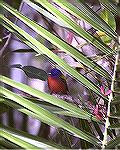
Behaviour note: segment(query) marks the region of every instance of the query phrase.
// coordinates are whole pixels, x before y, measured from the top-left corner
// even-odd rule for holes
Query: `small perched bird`
[[[62,94],[67,94],[68,89],[67,86],[66,80],[65,77],[59,69],[55,68],[53,68],[48,75],[48,86],[50,90],[51,93]]]

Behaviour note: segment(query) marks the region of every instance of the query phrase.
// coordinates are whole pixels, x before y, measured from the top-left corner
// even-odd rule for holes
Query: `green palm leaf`
[[[87,32],[74,22],[68,17],[63,14],[57,9],[53,6],[46,0],[45,1],[35,0],[35,2],[37,2],[47,9],[49,11],[59,19],[67,25],[68,25],[70,29],[77,33],[77,34],[81,36],[88,41],[98,48],[99,48],[100,52],[101,50],[102,52],[107,54],[111,52],[113,50],[111,49],[102,42]]]
[[[5,96],[9,98],[13,101],[21,105],[29,110],[30,110],[36,114],[38,114],[40,116],[41,120],[50,125],[53,125],[57,127],[62,128],[68,131],[73,134],[73,135],[83,139],[99,147],[100,147],[99,140],[93,136],[88,133],[87,133],[76,128],[71,125],[65,121],[61,119],[53,114],[37,105],[22,97],[17,95],[14,93],[4,88],[0,88],[0,89]],[[8,136],[9,138],[9,133],[6,132],[8,131],[0,131],[3,132],[3,136],[6,137]],[[19,139],[15,140],[19,142],[21,142],[22,143]],[[13,138],[13,142],[15,142],[14,136]],[[22,142],[25,143],[27,146],[27,143],[26,142]],[[31,147],[32,148],[35,148],[33,147],[32,146],[31,144]],[[28,146],[30,147],[29,144]],[[24,145],[22,145],[23,147]]]
[[[104,22],[104,20],[103,20],[88,6],[83,2],[80,1],[81,0],[77,0],[81,2],[77,3],[77,4],[74,2],[76,6],[76,7],[67,1],[65,0],[53,0],[54,2],[63,8],[67,11],[75,16],[80,19],[82,19],[89,23],[90,24],[95,28],[98,30],[99,30],[106,33],[107,34],[112,38],[118,39],[117,38],[117,34],[111,29],[109,25]]]
[[[25,38],[29,41],[38,48],[36,49],[38,53],[42,51],[42,53],[46,54],[47,55],[60,66],[68,72],[79,81],[86,85],[90,89],[94,91],[98,94],[102,96],[103,98],[107,100],[107,98],[101,94],[100,89],[99,91],[99,87],[96,86],[92,83],[86,78],[82,75],[80,74],[74,69],[67,64],[61,59],[52,52],[42,44],[35,39],[23,30],[14,24],[6,18],[5,17],[1,15],[0,18],[3,19],[4,19],[4,21],[10,25]]]
[[[12,8],[8,5],[4,3],[3,2],[3,7],[6,9],[21,20],[25,23],[35,31],[42,36],[48,40],[62,50],[66,51],[65,52],[69,54],[80,62],[89,67],[93,70],[97,72],[98,73],[103,76],[103,75],[107,77],[109,76],[107,72],[105,71],[99,66],[94,62],[93,61],[89,59],[80,52],[79,52],[74,48],[57,37],[52,34],[42,27],[38,25],[34,22],[29,19],[21,14],[17,11]]]

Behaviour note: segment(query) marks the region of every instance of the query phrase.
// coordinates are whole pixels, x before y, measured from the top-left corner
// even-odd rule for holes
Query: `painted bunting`
[[[55,68],[54,68],[49,72],[48,77],[48,86],[50,90],[51,93],[62,94],[67,94],[68,89],[65,77],[59,69]]]

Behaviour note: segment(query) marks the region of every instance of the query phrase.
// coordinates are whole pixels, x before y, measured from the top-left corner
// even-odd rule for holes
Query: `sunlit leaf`
[[[99,0],[105,7],[115,15],[119,15],[120,17],[120,8],[117,4],[116,6],[115,3],[111,0]]]
[[[115,32],[116,27],[115,16],[114,18],[113,14],[106,9],[105,8],[102,12],[101,10],[100,17],[112,28]],[[110,43],[112,39],[113,38],[108,37],[106,34],[102,36],[101,35],[101,39],[106,43]],[[99,31],[97,34],[99,35]]]
[[[1,137],[0,140],[0,148],[3,149],[1,148],[6,149],[21,149],[21,147],[12,142],[11,142],[6,139]],[[2,146],[4,147],[1,147]]]
[[[69,25],[69,28],[75,32],[79,35],[81,36],[88,41],[98,48],[102,51],[107,54],[112,51],[111,49],[102,42],[96,38],[92,36],[78,25],[70,19],[70,18],[63,14],[57,9],[53,6],[46,0],[44,2],[39,0],[33,0],[36,2],[40,4],[44,7],[54,15],[67,25]]]
[[[17,137],[13,134],[12,133],[7,131],[0,128],[0,135],[10,141],[18,145],[23,148],[28,149],[28,148],[31,149],[38,149],[38,147],[33,145],[34,144],[31,144]]]
[[[12,86],[17,88],[18,89],[23,91],[31,95],[39,98],[42,99],[47,102],[59,107],[69,111],[75,114],[81,118],[85,119],[85,118],[89,120],[90,119],[91,121],[91,119],[95,121],[98,121],[92,114],[87,112],[88,111],[83,111],[85,110],[81,109],[74,105],[64,101],[64,100],[58,98],[46,93],[40,91],[24,84],[16,82],[4,76],[0,76],[0,80],[5,83]]]
[[[115,32],[116,27],[115,18],[112,13],[105,9],[102,11],[101,10],[100,17],[112,28]]]
[[[53,143],[55,142],[47,141],[47,140],[37,136],[29,134],[23,131],[15,129],[10,127],[5,127],[7,126],[0,125],[0,128],[7,131],[8,132],[9,132],[14,135],[20,138],[21,139],[23,139],[27,142],[32,143],[30,144],[34,143],[34,145],[38,145],[38,143],[40,147],[44,149],[53,149],[58,148],[56,149],[66,148],[61,146],[61,145]]]
[[[24,38],[28,38],[26,39],[28,40],[34,45],[38,48],[36,49],[35,49],[38,53],[42,51],[42,53],[46,54],[47,55],[60,66],[68,72],[79,81],[80,81],[88,87],[92,89],[94,91],[100,95],[105,99],[107,100],[107,98],[102,94],[101,93],[98,87],[97,87],[92,83],[85,77],[79,73],[74,69],[67,64],[61,59],[52,52],[50,50],[40,43],[35,39],[32,37],[27,33],[17,26],[11,22],[6,18],[2,16],[0,16],[0,17],[4,19],[6,23],[10,23],[8,24],[13,26],[11,27],[15,27],[13,28],[18,31],[18,32],[24,36]],[[98,71],[100,69],[96,68],[96,66],[94,66],[94,68],[95,70],[95,67]],[[87,60],[86,61],[87,63]]]
[[[4,8],[11,12],[13,14],[20,19],[30,27],[36,31],[36,32],[48,40],[62,50],[63,50],[70,55],[85,65],[89,67],[98,73],[102,75],[105,75],[107,77],[110,75],[97,64],[88,58],[80,52],[76,51],[78,50],[74,48],[69,45],[62,40],[52,34],[43,28],[39,25],[38,25],[34,22],[29,19],[18,12],[9,6],[10,5],[4,4]],[[48,52],[46,55],[50,56],[49,55]],[[103,46],[103,44],[101,48],[102,50]],[[104,51],[104,53],[106,49],[105,47]],[[113,51],[109,49],[111,48],[107,48],[111,51]],[[5,19],[4,16],[3,19]],[[90,40],[92,38],[91,36]],[[38,46],[36,45],[35,45],[36,47]],[[42,48],[41,51],[43,51]],[[95,43],[96,39],[94,42]],[[13,25],[12,26],[13,28]]]
[[[73,4],[69,3],[69,1],[63,0],[52,0],[58,5],[59,5],[71,14],[75,16],[80,19],[82,19],[89,23],[91,25],[98,30],[102,31],[106,33],[112,38],[116,38],[117,34],[111,29],[113,28],[109,28],[111,27],[105,23],[104,20],[101,19],[89,6],[85,4],[86,3],[79,0],[78,1],[80,2],[76,4],[76,2],[73,2]]]
[[[31,48],[31,50],[36,50],[37,48],[30,41],[27,40],[21,35],[11,27],[8,25],[2,23],[2,26],[3,26],[16,36],[24,43],[27,45]],[[15,52],[17,52],[17,50],[12,51],[13,52],[15,51]],[[36,52],[36,51],[33,51]],[[18,51],[19,51],[19,50]],[[21,50],[20,50],[21,51]],[[41,52],[42,53],[42,52]],[[39,54],[40,54],[40,53]]]
[[[76,136],[85,140],[99,147],[100,146],[99,144],[99,140],[93,136],[89,133],[84,131],[82,131],[74,127],[62,119],[53,114],[46,110],[33,103],[22,97],[17,95],[14,93],[4,88],[1,88],[3,94],[7,97],[11,98],[12,100],[13,101],[19,104],[35,113],[39,115],[40,115],[42,121],[43,119],[44,123],[46,123],[50,125],[53,125],[64,129]],[[5,137],[10,134],[8,134],[8,132],[6,136],[6,131],[5,132],[3,131]],[[20,141],[21,140],[17,139],[18,142],[20,142]],[[32,149],[32,145],[30,145],[31,147]],[[21,142],[22,144],[23,142],[23,141]],[[37,97],[37,92],[36,95]],[[14,141],[14,136],[13,139]],[[25,144],[27,144],[26,142]]]
[[[62,22],[57,18],[49,12],[47,11],[45,10],[47,9],[44,9],[41,7],[37,5],[29,0],[23,0],[26,2],[24,3],[28,3],[26,4],[33,8],[37,11],[39,12],[46,17],[54,22],[60,26],[64,27],[65,28],[69,27],[68,26]]]

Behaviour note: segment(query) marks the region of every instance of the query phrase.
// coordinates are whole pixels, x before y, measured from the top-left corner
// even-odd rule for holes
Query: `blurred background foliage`
[[[57,0],[35,0],[31,1],[27,0],[18,0],[14,1],[10,0],[0,1],[0,30],[0,58],[1,81],[0,96],[0,146],[1,149],[35,148],[50,149],[50,148],[57,149],[72,149],[104,148],[120,149],[120,62],[120,2],[116,1],[92,0],[71,0],[67,1]],[[49,71],[55,67],[60,69],[64,75],[66,79],[69,91],[70,92],[66,95],[57,94],[53,93],[52,96],[48,87],[47,79]]]

